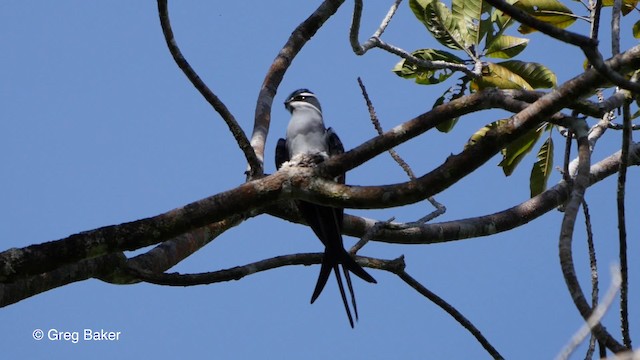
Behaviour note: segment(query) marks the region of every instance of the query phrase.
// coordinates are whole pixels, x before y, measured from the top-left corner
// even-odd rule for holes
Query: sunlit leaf
[[[539,150],[534,165],[533,165],[530,177],[530,194],[532,198],[546,190],[549,177],[550,177],[553,167],[553,161],[554,145],[551,137],[548,137]]]
[[[502,150],[503,160],[497,165],[502,167],[503,171],[506,176],[510,176],[526,154],[528,154],[540,137],[543,130],[543,128],[536,129],[533,129],[520,137],[508,145]]]
[[[529,83],[532,88],[551,88],[556,86],[557,80],[556,75],[549,69],[545,66],[541,64],[533,62],[525,62],[514,60],[510,60],[499,63],[501,66],[506,68],[519,75]]]
[[[493,40],[489,45],[485,52],[486,56],[490,57],[507,59],[515,56],[525,49],[529,41],[529,39],[515,37],[506,35],[502,35]]]
[[[424,23],[425,9],[427,5],[427,4],[431,2],[431,0],[410,0],[409,3],[410,8],[418,20],[419,20]]]
[[[505,14],[501,10],[494,9],[491,13],[490,17],[481,21],[480,29],[481,33],[481,36],[486,36],[485,48],[489,48],[494,40],[501,36],[507,28],[513,24],[514,22],[511,17]]]
[[[521,89],[550,88],[556,85],[557,80],[555,74],[542,64],[530,62],[525,62],[514,60],[510,60],[498,63],[489,63],[487,67],[487,75],[474,80],[477,89],[481,89],[489,87],[495,87],[503,89]]]
[[[391,70],[398,76],[409,79],[415,79],[416,83],[425,85],[436,84],[448,79],[453,73],[453,71],[449,69],[428,69],[409,62],[408,60],[403,59],[395,65],[395,67]],[[412,55],[422,60],[435,61],[442,61],[461,64],[463,60],[448,52],[434,49],[422,49],[413,52]]]
[[[640,20],[633,24],[632,31],[634,38],[639,39],[640,39]]]
[[[481,37],[479,33],[479,29],[481,17],[483,10],[483,0],[452,0],[452,6],[451,13],[457,20],[458,28],[464,42],[464,46],[467,48],[471,46],[476,46],[479,44]]]
[[[485,136],[487,132],[504,124],[509,120],[507,119],[501,119],[486,125],[474,133],[469,139],[465,145],[465,149],[476,144],[479,141]]]
[[[532,86],[519,75],[499,64],[492,63],[488,63],[483,72],[483,76],[477,78],[472,81],[472,89],[477,91],[488,88],[511,89],[524,89],[529,90],[533,89]]]
[[[438,41],[445,46],[450,48],[459,50],[464,49],[464,43],[458,27],[458,19],[453,16],[447,6],[443,3],[437,0],[410,0],[410,7],[418,19],[424,24],[427,29],[434,37]]]
[[[513,5],[525,11],[539,20],[553,25],[560,28],[566,28],[575,22],[576,18],[569,8],[557,0],[519,0],[513,4]],[[536,30],[525,25],[521,25],[518,29],[519,33],[527,34],[536,31]]]

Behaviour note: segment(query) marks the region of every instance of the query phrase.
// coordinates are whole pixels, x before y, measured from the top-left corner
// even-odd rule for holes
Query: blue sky
[[[244,179],[245,161],[222,121],[185,78],[168,54],[159,25],[155,2],[100,3],[79,1],[33,2],[0,2],[0,165],[0,237],[3,250],[62,238],[77,232],[151,216],[239,185]],[[66,358],[201,357],[235,359],[259,357],[291,359],[402,358],[489,358],[479,344],[449,316],[390,274],[371,270],[378,285],[355,282],[361,322],[350,329],[333,279],[314,306],[308,303],[320,267],[286,267],[218,285],[178,288],[150,285],[114,286],[94,279],[55,289],[0,310],[0,335],[7,358]],[[556,251],[562,213],[554,211],[522,228],[496,236],[428,246],[404,246],[370,242],[360,254],[390,259],[405,254],[408,273],[463,312],[506,358],[553,358],[582,323],[563,281]],[[272,158],[276,139],[283,135],[289,117],[282,105],[286,95],[299,87],[311,88],[321,99],[326,123],[338,131],[347,149],[375,136],[355,78],[364,80],[383,126],[388,129],[430,109],[446,86],[423,87],[397,77],[390,70],[399,59],[376,49],[359,58],[351,52],[347,37],[353,3],[347,2],[295,59],[276,95],[267,147],[266,172],[274,171]],[[172,23],[178,44],[201,77],[226,104],[249,134],[252,126],[256,97],[267,68],[295,26],[313,11],[319,2],[212,2],[170,3]],[[182,273],[212,271],[284,254],[321,251],[321,245],[308,228],[262,215],[234,228],[173,269]],[[436,198],[449,209],[438,221],[453,220],[502,210],[528,199],[528,176],[533,157],[528,157],[510,178],[503,177],[498,157]],[[485,124],[507,115],[495,110],[464,117],[451,134],[428,133],[397,149],[418,175],[439,165],[449,153],[458,153],[470,135]],[[614,178],[590,188],[586,196],[591,206],[603,287],[608,286],[609,265],[617,261]],[[545,63],[563,82],[582,72],[582,52],[533,34],[531,43],[519,59]],[[437,46],[404,3],[383,39],[407,50]],[[406,181],[403,171],[384,155],[349,173],[349,184],[379,184]],[[113,342],[34,341],[34,329],[82,332],[84,328],[122,332],[121,339]],[[416,220],[432,210],[422,202],[402,209],[350,212],[377,219]],[[385,2],[366,2],[361,40],[372,33],[390,5]],[[579,225],[574,247],[576,265],[583,281],[588,274],[583,227]],[[607,156],[619,147],[619,133],[600,141],[593,160]],[[631,304],[637,304],[638,262],[630,255]],[[628,188],[628,219],[638,213],[638,189]],[[638,226],[629,222],[629,254],[638,254]],[[624,18],[623,50],[635,44],[628,34],[633,20]],[[606,324],[615,335],[617,310],[613,308]],[[630,169],[630,185],[637,176],[637,169]],[[631,307],[631,320],[638,317],[638,309]],[[561,179],[555,172],[549,183]]]

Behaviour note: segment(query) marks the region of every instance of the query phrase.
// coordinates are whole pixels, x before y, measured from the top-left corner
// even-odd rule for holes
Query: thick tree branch
[[[9,284],[0,284],[0,308],[13,304],[30,297],[55,288],[96,277],[104,276],[110,273],[115,269],[119,268],[124,264],[125,256],[121,253],[114,253],[83,260],[60,267],[52,271],[21,279]]]
[[[325,0],[311,15],[294,30],[286,43],[275,58],[266,75],[259,93],[256,106],[253,132],[251,140],[251,144],[261,162],[264,162],[264,151],[270,124],[272,103],[285,73],[294,59],[302,48],[320,28],[338,9],[345,0]],[[256,175],[262,175],[263,171],[262,167]]]
[[[290,177],[288,172],[280,172],[267,178],[243,184],[236,188],[186,205],[163,214],[118,225],[112,225],[76,234],[63,239],[29,246],[22,249],[10,249],[0,253],[0,282],[5,282],[49,271],[66,264],[112,252],[136,249],[168,240],[197,228],[222,220],[234,214],[249,213],[278,199],[282,190],[282,184]]]
[[[161,273],[169,269],[188,257],[212,241],[232,227],[236,226],[246,219],[238,214],[233,216],[186,233],[167,241],[163,242],[147,252],[136,256],[127,260],[126,267],[131,267],[145,270],[154,273]],[[101,280],[111,283],[118,284],[128,284],[136,282],[126,271],[122,271],[120,267],[107,276],[101,277]]]
[[[205,99],[224,120],[243,153],[250,167],[251,174],[261,171],[261,164],[244,132],[224,103],[216,96],[202,80],[184,57],[175,40],[171,26],[168,11],[167,0],[158,0],[158,10],[162,29],[167,45],[172,56],[178,66],[183,72],[189,80]]]

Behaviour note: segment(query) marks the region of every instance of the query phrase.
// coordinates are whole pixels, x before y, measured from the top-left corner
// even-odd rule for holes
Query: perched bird
[[[367,282],[376,283],[376,280],[363,269],[344,248],[342,235],[344,209],[325,206],[302,201],[296,201],[296,205],[304,219],[325,246],[320,272],[311,300],[311,304],[316,300],[322,291],[333,269],[334,272],[351,328],[355,324],[347,301],[340,269],[341,264],[349,291],[356,320],[358,319],[358,313],[350,273],[351,272]],[[319,101],[313,93],[306,89],[300,89],[293,92],[285,102],[285,106],[292,116],[286,131],[286,139],[279,139],[276,148],[276,166],[279,170],[283,163],[304,155],[321,156],[325,159],[344,152],[343,145],[335,132],[330,128],[325,128]],[[336,178],[337,183],[345,183],[345,173]]]

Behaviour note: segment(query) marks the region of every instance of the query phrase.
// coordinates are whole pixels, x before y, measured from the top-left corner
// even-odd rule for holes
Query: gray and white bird
[[[322,291],[333,269],[334,272],[351,328],[354,323],[344,288],[340,267],[342,267],[349,292],[356,320],[359,318],[352,284],[350,276],[350,272],[371,284],[377,281],[363,269],[344,248],[342,235],[344,209],[325,206],[297,200],[295,203],[303,218],[322,242],[325,247],[320,273],[311,300],[311,304],[315,301]],[[300,89],[293,92],[285,102],[285,106],[292,116],[286,131],[286,139],[279,139],[276,148],[276,165],[278,169],[286,162],[299,155],[318,155],[327,158],[344,152],[343,145],[335,132],[330,128],[325,128],[320,104],[315,95],[307,89]],[[345,173],[335,179],[340,183],[345,183]]]

